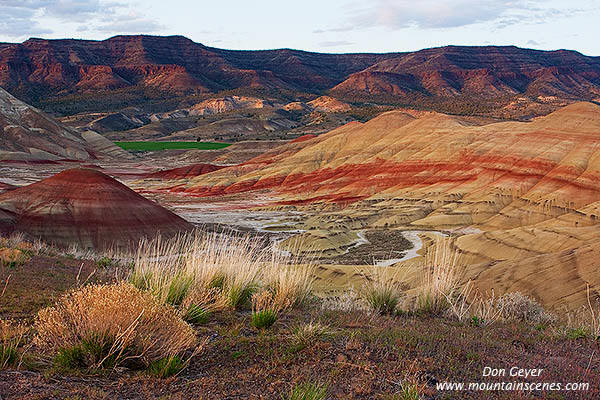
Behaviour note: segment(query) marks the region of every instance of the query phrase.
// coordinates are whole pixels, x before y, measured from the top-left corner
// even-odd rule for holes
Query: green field
[[[222,149],[231,145],[227,143],[207,142],[185,142],[181,141],[177,142],[145,141],[137,141],[123,142],[119,141],[114,143],[125,150],[138,151],[156,151],[172,149],[192,149],[207,150]]]

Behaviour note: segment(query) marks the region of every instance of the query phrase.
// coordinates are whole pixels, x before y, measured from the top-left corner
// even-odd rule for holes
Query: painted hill
[[[33,237],[39,237],[48,242],[63,246],[77,243],[85,248],[107,248],[113,246],[136,245],[142,237],[155,237],[158,233],[169,236],[178,232],[192,229],[192,225],[168,210],[136,193],[116,180],[98,171],[89,169],[70,169],[36,183],[0,194],[0,231],[5,234],[15,231],[23,232]]]
[[[530,122],[511,122],[476,124],[471,120],[431,112],[427,113],[388,112],[364,124],[354,123],[305,141],[289,143],[239,166],[227,168],[190,180],[183,190],[202,196],[223,195],[255,191],[268,192],[273,200],[270,207],[291,206],[318,213],[309,223],[317,232],[354,229],[441,230],[455,232],[453,244],[469,267],[468,276],[474,278],[482,291],[494,288],[497,292],[522,290],[534,295],[548,305],[585,303],[585,289],[588,283],[595,293],[600,292],[600,278],[593,255],[600,245],[598,223],[600,212],[600,106],[582,101]]]
[[[133,105],[155,104],[161,98],[167,108],[178,95],[242,91],[266,94],[293,102],[301,100],[299,94],[321,95],[328,90],[334,96],[355,102],[377,102],[416,105],[436,110],[448,110],[462,114],[490,112],[510,116],[528,116],[546,114],[561,105],[578,100],[589,101],[600,98],[600,59],[565,50],[543,51],[506,46],[469,47],[465,46],[451,46],[404,53],[376,54],[325,54],[286,49],[258,51],[234,51],[208,47],[181,36],[117,36],[103,41],[31,39],[19,44],[6,44],[0,48],[0,85],[26,101],[66,114],[89,110],[108,111]],[[119,89],[117,97],[110,94]]]
[[[168,179],[183,179],[195,177],[215,171],[226,167],[217,165],[205,163],[198,163],[176,168],[158,171],[151,174],[147,177],[153,178]]]
[[[41,160],[48,161],[65,159],[82,161],[106,157],[132,158],[130,154],[117,147],[113,143],[92,131],[81,133],[65,127],[49,116],[17,99],[4,90],[0,88],[0,131],[4,134],[0,135],[0,160],[17,160],[32,161]]]

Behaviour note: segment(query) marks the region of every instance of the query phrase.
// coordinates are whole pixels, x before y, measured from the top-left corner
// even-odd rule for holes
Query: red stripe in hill
[[[289,142],[292,143],[296,143],[305,141],[316,137],[316,135],[311,134],[308,134],[301,136]]]
[[[173,179],[179,179],[190,178],[202,175],[219,170],[226,167],[222,166],[204,163],[199,163],[176,168],[172,169],[164,170],[152,173],[147,176],[150,178]]]
[[[180,217],[156,203],[145,198],[111,177],[95,170],[87,169],[71,169],[30,185],[22,187],[0,194],[0,232],[5,233],[20,231],[34,237],[39,237],[48,242],[63,246],[75,243],[88,248],[105,248],[113,246],[136,245],[141,238],[155,236],[159,233],[168,236],[181,231],[193,229],[192,225]]]

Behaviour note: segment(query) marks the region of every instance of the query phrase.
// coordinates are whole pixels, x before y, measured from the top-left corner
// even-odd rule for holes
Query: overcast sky
[[[209,46],[233,49],[257,49],[290,48],[326,52],[377,52],[408,51],[451,44],[460,45],[507,45],[543,49],[573,49],[588,55],[600,56],[600,0],[374,0],[360,1],[346,0],[262,1],[142,0],[0,0],[0,41],[21,42],[30,37],[104,39],[119,34],[135,34],[182,35]]]

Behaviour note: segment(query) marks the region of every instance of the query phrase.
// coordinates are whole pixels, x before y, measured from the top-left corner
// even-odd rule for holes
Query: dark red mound
[[[16,188],[18,187],[7,183],[1,182],[0,183],[0,193],[7,191],[12,190]]]
[[[152,237],[160,233],[167,236],[182,231],[192,229],[192,225],[170,211],[138,194],[118,181],[98,171],[89,169],[71,169],[30,185],[12,190],[0,195],[0,232],[20,231],[58,245],[66,245],[77,243],[87,248],[106,248],[112,246],[134,245],[143,237]]]
[[[190,178],[202,175],[225,168],[225,166],[220,166],[211,164],[203,163],[194,164],[177,168],[159,171],[147,176],[151,178],[172,179],[179,179]]]
[[[301,142],[312,139],[313,138],[317,136],[312,134],[311,134],[308,134],[301,136],[291,141],[290,142],[290,143],[294,143]]]

